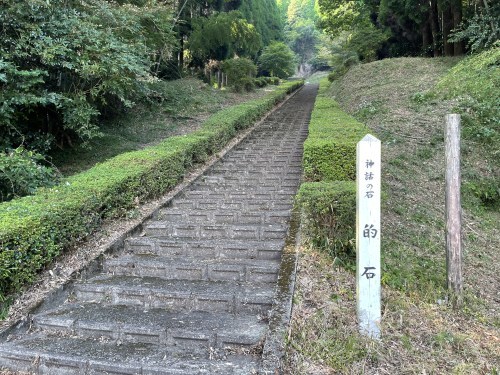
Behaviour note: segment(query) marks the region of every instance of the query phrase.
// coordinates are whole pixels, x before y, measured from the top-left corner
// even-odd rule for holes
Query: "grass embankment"
[[[459,310],[453,310],[447,299],[444,236],[444,115],[455,111],[459,101],[441,99],[435,86],[458,61],[450,59],[404,58],[380,61],[355,67],[329,88],[328,94],[339,102],[342,108],[368,126],[382,141],[383,187],[386,197],[382,204],[382,235],[383,297],[382,340],[378,343],[368,341],[358,335],[356,320],[356,294],[354,274],[338,260],[311,246],[304,246],[301,252],[292,324],[289,337],[286,374],[498,374],[500,370],[500,304],[498,292],[500,288],[500,235],[499,231],[500,213],[494,208],[486,208],[484,197],[471,187],[482,181],[492,181],[498,188],[498,155],[493,148],[469,132],[468,120],[464,120],[464,137],[462,143],[464,270],[464,304]]]
[[[181,181],[185,174],[196,164],[204,161],[211,155],[219,151],[241,130],[251,125],[290,93],[303,84],[296,81],[284,83],[263,97],[222,110],[209,117],[198,129],[186,135],[169,137],[157,144],[140,150],[120,154],[83,172],[69,177],[53,188],[39,189],[36,194],[0,204],[0,312],[4,312],[12,299],[12,295],[34,280],[38,271],[48,264],[59,254],[100,227],[105,219],[122,216],[143,202],[162,195]]]

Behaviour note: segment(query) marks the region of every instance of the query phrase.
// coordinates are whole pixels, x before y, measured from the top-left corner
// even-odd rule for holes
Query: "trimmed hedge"
[[[302,219],[303,229],[314,245],[322,248],[326,248],[334,254],[341,252],[350,253],[354,248],[356,213],[356,185],[354,181],[336,181],[334,182],[308,182],[301,184],[296,200],[302,209]]]
[[[309,129],[309,135],[304,144],[303,167],[306,182],[301,185],[296,200],[296,204],[301,207],[303,228],[306,237],[315,245],[328,251],[333,255],[350,255],[354,254],[356,199],[356,144],[369,132],[366,127],[351,116],[341,110],[338,104],[331,98],[327,94],[329,83],[325,78],[321,83],[312,114]]]
[[[304,144],[304,174],[307,181],[355,180],[356,172],[355,167],[356,145],[368,132],[367,127],[340,109],[339,104],[325,94],[329,83],[325,78],[321,83],[320,88],[311,117],[308,137]]]
[[[199,130],[185,136],[170,137],[156,146],[137,151],[121,154],[84,172],[68,178],[59,185],[49,189],[40,189],[36,194],[0,204],[0,302],[4,301],[7,295],[19,291],[25,284],[34,280],[37,272],[49,263],[52,259],[77,241],[89,235],[99,227],[103,219],[122,215],[134,207],[137,200],[143,201],[160,195],[175,186],[194,163],[202,162],[225,146],[238,131],[251,125],[290,93],[302,85],[302,81],[287,82],[263,98],[223,110],[210,117]]]

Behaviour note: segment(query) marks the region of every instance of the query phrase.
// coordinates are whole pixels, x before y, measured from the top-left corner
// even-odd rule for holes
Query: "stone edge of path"
[[[279,103],[252,126],[234,137],[222,150],[212,156],[202,165],[185,176],[184,180],[173,189],[160,198],[142,205],[140,211],[140,216],[136,219],[128,222],[118,229],[112,229],[105,226],[90,236],[98,235],[101,239],[98,245],[91,241],[85,241],[78,246],[79,251],[92,253],[90,257],[68,274],[58,277],[58,270],[54,271],[50,269],[43,272],[42,278],[48,278],[47,285],[43,290],[38,290],[36,285],[28,290],[30,296],[18,309],[13,317],[9,316],[4,324],[0,326],[0,339],[6,339],[12,331],[22,328],[28,329],[31,321],[30,316],[44,311],[65,300],[71,291],[73,283],[77,280],[86,279],[102,268],[102,261],[105,255],[111,254],[122,249],[127,238],[141,233],[143,229],[143,223],[155,216],[161,208],[165,206],[173,199],[204,174],[227,153],[240,143],[273,113],[305,87],[301,86]],[[271,317],[276,317],[281,309],[275,307],[273,302]],[[273,350],[268,349],[266,353],[274,353]],[[112,235],[110,237],[108,231],[112,231]],[[277,352],[270,357],[280,354]],[[277,321],[277,317],[270,321]]]
[[[289,229],[282,255],[277,285],[277,288],[269,318],[269,324],[264,343],[260,374],[265,375],[275,375],[282,374],[282,362],[285,352],[284,344],[289,331],[289,326],[291,318],[293,305],[293,298],[295,286],[297,269],[299,249],[301,241],[301,234],[300,213],[296,208],[292,212]]]

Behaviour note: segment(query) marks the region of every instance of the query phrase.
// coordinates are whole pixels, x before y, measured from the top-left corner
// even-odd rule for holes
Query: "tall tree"
[[[276,40],[280,41],[284,39],[283,30],[283,24],[277,4],[275,0],[242,0],[241,4],[238,9],[247,21],[255,26],[256,30],[262,37],[263,45],[267,45]]]
[[[271,76],[275,76],[281,78],[287,78],[293,74],[295,70],[295,57],[293,52],[284,42],[272,42],[269,46],[265,47],[259,59],[259,68]]]
[[[189,48],[196,60],[193,64],[201,66],[210,59],[219,60],[223,60],[236,56],[234,55],[242,56],[255,57],[262,45],[262,40],[255,27],[244,19],[241,13],[237,11],[219,13],[207,18],[199,18],[193,24],[193,31],[189,39]]]

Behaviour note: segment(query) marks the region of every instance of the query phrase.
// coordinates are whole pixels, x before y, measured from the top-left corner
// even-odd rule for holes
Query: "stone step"
[[[275,169],[263,171],[259,169],[250,170],[246,169],[239,170],[231,168],[216,167],[210,170],[207,176],[219,176],[229,180],[237,179],[239,181],[244,182],[250,180],[258,179],[262,181],[278,183],[279,184],[287,180],[293,181],[300,180],[302,173],[300,170],[291,170]]]
[[[191,188],[197,191],[247,191],[251,189],[256,192],[281,192],[291,194],[296,194],[298,183],[294,182],[293,184],[289,183],[285,185],[276,185],[272,183],[261,181],[259,184],[258,180],[239,183],[236,183],[232,181],[224,181],[222,178],[212,177],[209,179],[201,180],[194,183]]]
[[[215,189],[219,186],[226,186],[241,190],[250,188],[253,189],[270,191],[274,190],[276,191],[292,189],[297,190],[300,180],[296,177],[292,177],[284,176],[286,177],[272,176],[272,175],[260,178],[252,177],[227,176],[221,175],[215,175],[207,174],[201,178],[193,185],[197,188],[201,185],[206,186],[210,186],[211,189]]]
[[[78,302],[86,302],[101,303],[105,305],[120,305],[141,306],[147,309],[158,308],[164,308],[182,311],[192,311],[197,310],[217,312],[221,311],[233,313],[250,312],[265,314],[271,308],[274,289],[270,284],[229,282],[223,281],[215,282],[184,280],[167,280],[151,277],[115,276],[101,275],[91,279],[87,282],[75,285],[74,294]]]
[[[222,158],[220,162],[224,164],[227,163],[247,163],[251,164],[274,163],[274,162],[281,163],[285,162],[296,163],[302,163],[302,156],[294,153],[279,154],[269,153],[264,154],[255,152],[250,152],[247,150],[234,150],[234,151],[226,155]]]
[[[135,343],[126,343],[119,345],[114,341],[89,339],[74,337],[55,337],[44,335],[31,335],[14,342],[5,343],[0,346],[0,364],[14,371],[40,375],[187,375],[205,375],[209,374],[228,375],[249,375],[258,373],[259,365],[259,357],[250,350],[245,351],[221,350],[212,349],[208,359],[201,358],[195,353],[188,352],[182,356],[169,354],[166,350],[153,344]]]
[[[218,224],[253,224],[257,225],[278,224],[284,224],[288,222],[291,215],[291,210],[275,211],[273,210],[254,213],[250,212],[242,212],[239,210],[228,210],[220,211],[219,209],[203,210],[193,210],[175,207],[170,207],[159,210],[155,220],[171,222],[176,222]]]
[[[123,255],[118,257],[106,259],[103,266],[103,270],[109,274],[130,276],[147,277],[155,277],[165,279],[212,281],[234,281],[243,282],[276,283],[279,269],[279,260],[235,259],[176,259],[157,256],[145,255]]]
[[[91,338],[105,340],[113,340],[119,345],[126,343],[132,343],[155,344],[164,348],[168,348],[171,353],[178,352],[178,349],[195,351],[202,355],[208,355],[210,348],[215,349],[231,348],[235,349],[256,346],[264,334],[267,327],[267,319],[256,314],[242,314],[238,315],[222,312],[215,313],[200,311],[195,311],[184,313],[173,312],[165,309],[152,309],[148,310],[135,306],[103,306],[91,304],[68,304],[46,313],[34,317],[32,329],[47,334],[63,336],[77,336],[81,338]]]
[[[297,153],[295,147],[293,150],[282,152],[276,151],[270,152],[270,150],[265,153],[254,151],[249,148],[245,147],[243,148],[234,149],[231,153],[227,154],[223,157],[222,162],[231,161],[261,162],[266,163],[275,161],[280,162],[285,161],[289,161],[302,162],[302,155],[299,153]]]
[[[247,139],[242,147],[255,146],[250,148],[254,150],[257,148],[266,148],[269,152],[274,153],[278,151],[283,151],[288,150],[293,151],[293,143],[297,143],[297,137],[303,135],[297,130],[291,130],[286,127],[279,127],[272,129],[263,127],[259,129]]]
[[[224,160],[214,166],[214,168],[217,167],[241,169],[246,168],[252,169],[262,168],[265,170],[271,170],[287,168],[296,169],[300,169],[302,160],[298,159],[299,158],[293,159],[289,157],[283,157],[280,159],[273,160],[257,159],[250,159],[236,158],[235,157],[228,159]]]
[[[293,200],[291,199],[286,201],[266,200],[256,200],[250,199],[246,200],[240,199],[221,201],[209,198],[203,199],[184,199],[179,197],[171,202],[171,207],[187,210],[197,210],[201,211],[206,210],[214,210],[218,209],[221,213],[226,210],[233,211],[237,210],[246,213],[259,213],[265,211],[283,211],[293,209]]]
[[[287,225],[271,224],[266,225],[236,224],[218,224],[182,223],[174,223],[166,221],[154,221],[144,226],[144,232],[146,236],[161,238],[176,238],[199,239],[224,239],[247,240],[272,240],[285,238],[288,230]],[[286,205],[280,205],[280,209],[287,208]]]
[[[271,260],[280,259],[282,250],[284,246],[284,239],[261,241],[251,241],[231,240],[225,239],[216,241],[212,240],[172,239],[163,239],[143,237],[131,237],[126,240],[125,245],[125,251],[129,253],[181,258],[182,259],[191,258],[236,259],[254,259]]]
[[[266,202],[271,200],[289,202],[295,194],[287,191],[249,191],[232,189],[227,191],[213,190],[199,190],[193,188],[182,193],[179,199],[199,200],[210,199],[215,199],[219,201],[231,202],[236,201],[262,201]]]

